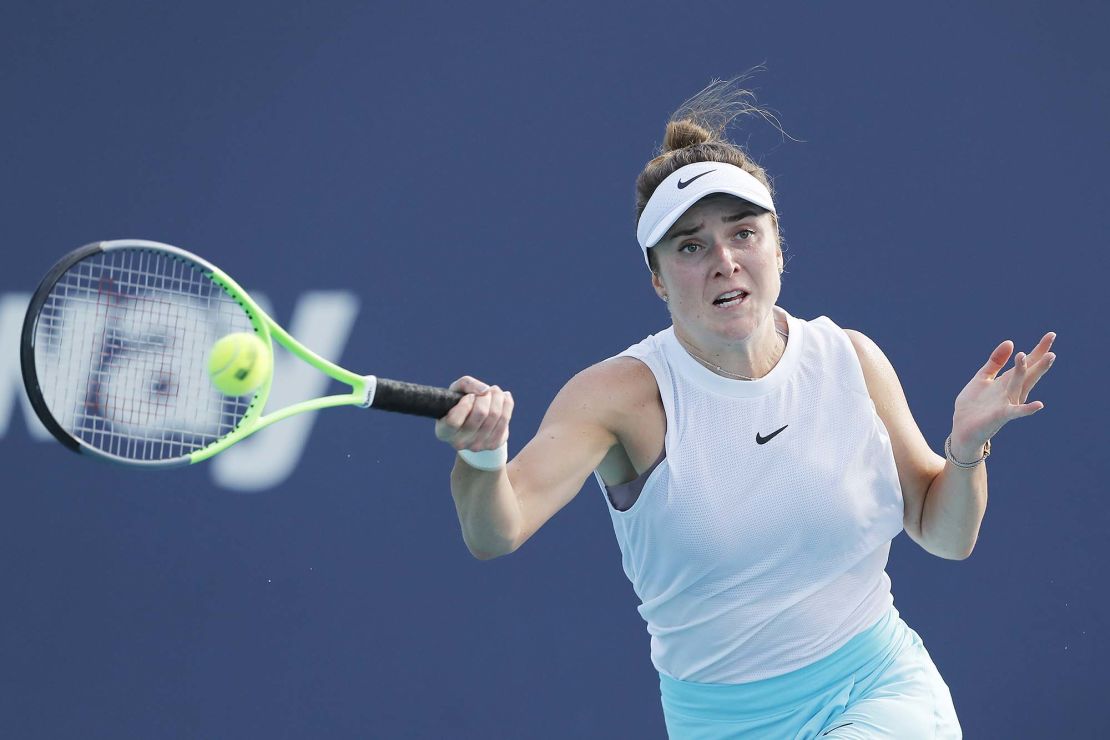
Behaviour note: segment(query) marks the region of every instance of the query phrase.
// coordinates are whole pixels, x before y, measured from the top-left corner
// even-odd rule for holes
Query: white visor
[[[707,195],[718,193],[730,194],[777,214],[769,190],[753,176],[740,168],[726,163],[706,161],[687,165],[678,169],[660,183],[650,198],[638,222],[637,238],[647,260],[647,250],[657,244],[673,224],[693,205]]]

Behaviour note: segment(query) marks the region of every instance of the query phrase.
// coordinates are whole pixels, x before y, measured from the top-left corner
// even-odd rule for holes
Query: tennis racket
[[[77,249],[58,262],[43,279],[30,302],[21,333],[21,366],[24,384],[35,412],[50,432],[70,450],[114,462],[145,467],[179,466],[201,462],[269,425],[296,414],[336,406],[350,405],[436,418],[444,416],[464,394],[451,390],[355,374],[313,353],[267,315],[237,283],[212,264],[180,248],[143,239],[96,242]],[[271,387],[272,373],[256,391],[240,397],[225,396],[213,386],[207,372],[207,355],[215,341],[231,332],[255,332],[272,354],[274,340],[302,360],[351,388],[350,393],[320,397],[263,413]]]

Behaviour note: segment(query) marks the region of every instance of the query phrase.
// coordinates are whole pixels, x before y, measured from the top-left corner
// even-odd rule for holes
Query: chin
[[[747,339],[767,316],[748,313],[744,315],[718,317],[717,321],[713,322],[717,333],[727,334],[730,339],[741,340]]]

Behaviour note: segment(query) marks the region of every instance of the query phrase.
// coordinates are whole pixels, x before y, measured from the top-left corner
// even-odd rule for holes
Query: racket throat
[[[361,385],[354,386],[354,392],[363,398],[358,405],[362,408],[368,408],[372,406],[377,388],[377,378],[373,375],[361,376]]]

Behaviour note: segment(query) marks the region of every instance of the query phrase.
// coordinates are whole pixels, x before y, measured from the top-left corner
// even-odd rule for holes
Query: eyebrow
[[[748,208],[733,215],[722,217],[722,223],[728,223],[738,221],[751,216],[755,216],[760,215],[754,210]],[[663,240],[667,240],[692,235],[704,228],[704,221],[696,226],[685,230],[674,232],[668,235],[664,236]]]

